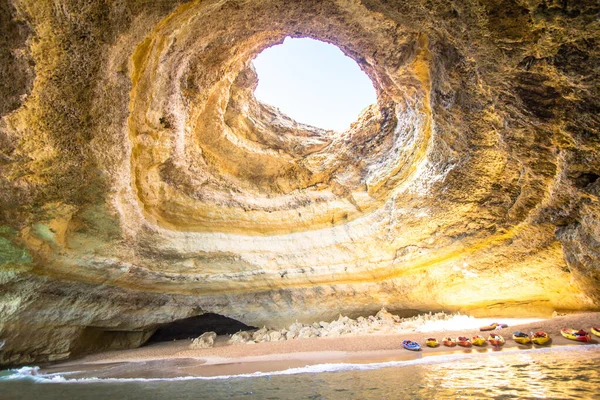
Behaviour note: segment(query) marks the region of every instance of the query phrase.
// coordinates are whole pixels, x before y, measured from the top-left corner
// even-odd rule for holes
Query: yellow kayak
[[[471,340],[471,343],[476,346],[484,346],[486,343],[486,339],[478,335],[475,336],[473,336]]]
[[[600,337],[600,327],[592,327],[591,329],[591,333],[592,333],[596,336]]]
[[[434,338],[427,338],[426,341],[426,345],[429,347],[437,347],[439,346],[439,342]]]
[[[582,330],[578,330],[566,328],[565,328],[561,330],[562,337],[563,336],[568,339],[583,342],[590,342],[591,338],[590,334]]]
[[[518,331],[513,333],[512,339],[516,342],[520,344],[528,344],[532,341],[531,340],[528,334]]]
[[[550,339],[549,335],[545,332],[541,331],[539,331],[532,334],[532,338],[531,339],[533,343],[539,345],[543,345],[547,343]]]

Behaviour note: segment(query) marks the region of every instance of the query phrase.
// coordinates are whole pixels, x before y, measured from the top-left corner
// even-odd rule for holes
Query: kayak
[[[480,327],[480,331],[489,331],[499,329],[507,328],[508,326],[509,325],[505,324],[492,323],[491,325]]]
[[[471,341],[466,337],[458,337],[457,340],[457,344],[462,347],[471,347],[472,345]]]
[[[473,336],[471,340],[472,344],[476,346],[481,346],[485,345],[486,342],[485,338],[482,337],[478,335],[474,336]]]
[[[426,341],[426,345],[429,347],[437,347],[439,346],[439,342],[434,338],[427,338]]]
[[[402,344],[405,349],[413,351],[418,351],[422,348],[421,347],[418,343],[408,340],[404,340]]]
[[[543,345],[547,343],[550,339],[549,335],[545,332],[541,331],[539,331],[531,334],[531,339],[534,344],[540,345]]]
[[[592,332],[595,336],[599,336],[600,338],[600,327],[592,327],[591,330],[591,334]]]
[[[495,330],[498,325],[497,323],[492,323],[491,325],[487,326],[480,327],[480,331],[488,331]]]
[[[456,343],[452,338],[446,337],[444,338],[443,338],[442,342],[445,346],[452,347],[456,346]]]
[[[561,329],[561,335],[568,339],[583,342],[589,342],[591,341],[591,337],[589,333],[582,330],[576,330],[568,328],[565,328]]]
[[[532,341],[531,340],[528,334],[518,331],[513,333],[512,339],[518,343],[523,344],[528,344]]]
[[[491,333],[488,338],[488,340],[492,345],[497,347],[503,345],[505,342],[504,338],[500,335],[499,335],[492,333]]]

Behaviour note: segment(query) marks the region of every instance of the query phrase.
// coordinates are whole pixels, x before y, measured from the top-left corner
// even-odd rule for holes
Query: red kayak
[[[572,329],[566,328],[562,328],[561,331],[562,336],[563,336],[568,339],[576,341],[585,342],[591,342],[591,335],[587,332],[581,329],[579,330]]]

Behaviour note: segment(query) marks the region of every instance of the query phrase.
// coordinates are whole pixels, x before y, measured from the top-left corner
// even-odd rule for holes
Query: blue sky
[[[353,60],[345,56],[340,49],[333,45],[308,38],[296,39],[287,37],[283,44],[267,48],[252,61],[259,77],[259,83],[254,95],[258,100],[279,108],[281,111],[297,121],[326,129],[341,131],[347,129],[365,107],[376,102],[376,94],[371,81]]]

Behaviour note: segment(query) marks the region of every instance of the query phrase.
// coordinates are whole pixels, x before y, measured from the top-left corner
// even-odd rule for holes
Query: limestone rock
[[[268,340],[265,341],[273,342],[278,341],[285,340],[285,336],[280,332],[276,330],[272,330],[268,332],[266,336]]]
[[[383,308],[374,316],[379,320],[384,322],[390,324],[390,323],[399,322],[399,317],[394,315],[390,313],[384,308]]]
[[[252,334],[246,331],[241,331],[232,335],[230,339],[229,338],[229,343],[233,344],[242,343],[247,343],[252,340]]]
[[[276,341],[285,340],[284,333],[277,330],[269,329],[263,327],[252,334],[252,338],[255,343],[268,342]]]
[[[384,308],[376,314],[365,317],[359,317],[355,320],[347,316],[340,315],[336,320],[329,322],[320,321],[317,328],[314,324],[301,324],[296,322],[287,329],[276,330],[264,327],[254,333],[246,332],[238,332],[231,338],[230,343],[252,343],[283,340],[288,340],[318,337],[336,337],[356,335],[378,334],[385,335],[419,331],[420,333],[424,329],[430,329],[428,325],[435,324],[457,318],[467,318],[462,321],[470,324],[469,318],[458,313],[454,314],[447,314],[443,312],[437,313],[420,314],[414,317],[402,318],[389,312]]]
[[[192,349],[213,348],[215,340],[217,336],[215,332],[206,332],[202,334],[197,338],[193,339],[193,340],[189,347]]]
[[[299,332],[295,332],[289,331],[285,333],[285,336],[286,340],[292,340],[297,338]]]
[[[311,326],[306,326],[299,330],[297,338],[299,339],[317,337],[319,336],[319,333],[317,329]]]
[[[268,336],[269,330],[265,327],[264,327],[252,333],[252,337],[253,341],[258,343],[261,342],[268,341]]]

